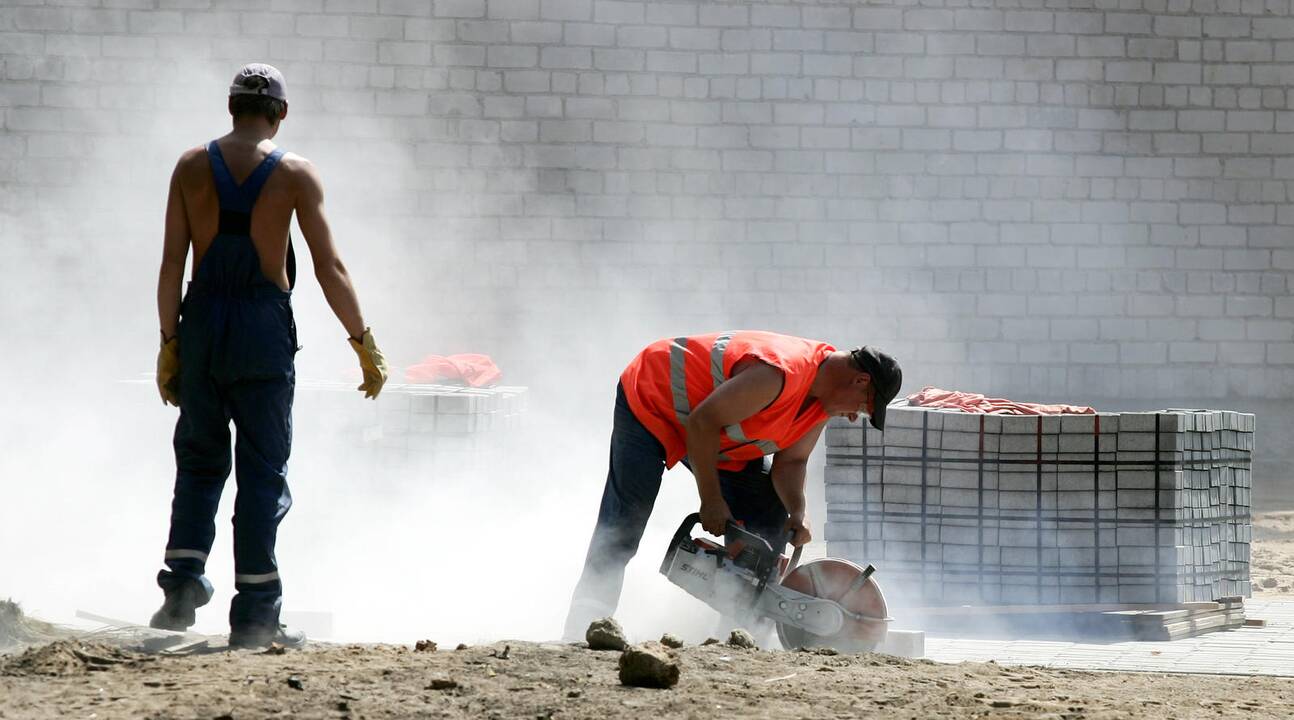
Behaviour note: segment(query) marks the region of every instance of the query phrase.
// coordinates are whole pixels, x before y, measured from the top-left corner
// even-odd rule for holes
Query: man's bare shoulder
[[[315,197],[322,193],[323,185],[318,169],[309,159],[295,153],[283,153],[283,157],[278,162],[278,166],[300,197]]]
[[[201,170],[205,170],[208,166],[209,162],[205,145],[200,145],[185,150],[180,156],[176,165],[176,169],[177,173],[189,174]]]
[[[317,170],[315,166],[308,158],[293,152],[285,152],[279,162],[279,166],[290,174],[303,176],[308,175],[317,175]]]
[[[285,152],[279,163],[279,167],[291,180],[294,185],[300,189],[318,187],[321,183],[319,172],[316,167],[307,157],[291,152]]]

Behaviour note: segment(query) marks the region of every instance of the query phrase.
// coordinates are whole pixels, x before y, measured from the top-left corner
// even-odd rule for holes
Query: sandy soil
[[[682,649],[682,681],[670,691],[626,688],[617,679],[618,652],[596,652],[572,646],[511,643],[455,651],[417,652],[404,647],[337,646],[276,654],[241,652],[175,657],[142,656],[104,646],[60,642],[31,650],[0,665],[0,718],[259,718],[283,715],[304,718],[476,717],[485,718],[593,718],[651,716],[666,718],[836,718],[859,717],[910,718],[1182,718],[1206,717],[1287,718],[1294,696],[1294,681],[1286,679],[1176,676],[1073,672],[979,664],[944,665],[872,655],[834,656],[800,652],[741,650],[720,645]]]
[[[1254,516],[1254,540],[1251,547],[1251,571],[1252,587],[1255,597],[1286,596],[1294,593],[1294,512],[1273,512]]]
[[[992,663],[939,664],[880,656],[742,650],[721,645],[683,648],[679,653],[683,679],[671,691],[630,688],[619,685],[616,652],[595,652],[576,646],[511,642],[463,649],[420,652],[404,646],[313,646],[304,651],[222,652],[182,656],[145,655],[108,644],[71,640],[47,642],[54,628],[27,621],[0,638],[32,645],[26,652],[0,656],[0,718],[197,718],[212,720],[281,716],[340,719],[411,717],[486,718],[602,718],[652,715],[663,718],[970,718],[1053,718],[1060,720],[1131,718],[1288,718],[1294,698],[1294,679],[1080,672],[1037,668],[1005,668]],[[1255,518],[1253,561],[1256,595],[1290,594],[1294,579],[1294,513],[1271,513]]]

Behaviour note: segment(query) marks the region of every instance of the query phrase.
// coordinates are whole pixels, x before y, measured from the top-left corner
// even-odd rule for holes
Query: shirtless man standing
[[[161,340],[156,381],[163,401],[181,408],[173,440],[177,469],[169,537],[158,582],[166,599],[149,624],[157,628],[183,630],[195,623],[195,609],[209,602],[213,589],[203,572],[215,535],[214,519],[222,490],[233,464],[238,484],[234,516],[235,594],[230,608],[231,647],[262,647],[271,643],[300,647],[306,637],[280,624],[282,588],[274,552],[277,528],[292,503],[286,480],[291,441],[297,336],[289,297],[295,281],[295,259],[288,228],[294,212],[311,253],[316,279],[360,359],[365,397],[376,398],[386,380],[386,364],[364,322],[351,280],[335,249],[325,214],[320,176],[308,159],[278,149],[272,142],[288,109],[284,77],[275,67],[249,63],[233,78],[228,105],[234,129],[223,137],[183,153],[170,180],[158,293]],[[188,289],[181,303],[181,285],[190,246],[195,263]],[[238,430],[231,463],[229,420]]]

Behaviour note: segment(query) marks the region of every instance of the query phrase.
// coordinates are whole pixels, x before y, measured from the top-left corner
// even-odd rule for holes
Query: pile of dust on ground
[[[62,676],[80,675],[95,671],[106,670],[118,665],[139,663],[152,659],[140,654],[100,643],[84,643],[74,640],[60,640],[47,644],[30,648],[20,654],[0,661],[0,675],[15,676],[31,676],[35,675]]]
[[[17,603],[11,600],[2,600],[0,604],[0,654],[15,652],[32,645],[68,637],[68,633],[51,624],[28,617]]]

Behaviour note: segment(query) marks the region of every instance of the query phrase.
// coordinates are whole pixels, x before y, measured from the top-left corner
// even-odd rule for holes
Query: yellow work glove
[[[157,359],[156,378],[158,389],[164,405],[168,403],[175,406],[179,407],[179,380],[180,366],[178,334],[168,339],[163,336]]]
[[[376,398],[380,392],[388,376],[388,369],[383,355],[376,345],[370,329],[367,327],[359,339],[351,337],[348,341],[357,354],[359,359],[364,381],[357,389],[364,392],[366,398]]]

